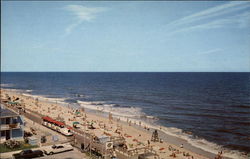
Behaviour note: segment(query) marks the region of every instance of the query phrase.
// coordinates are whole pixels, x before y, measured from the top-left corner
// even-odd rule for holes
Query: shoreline
[[[159,134],[163,141],[170,145],[172,144],[179,149],[181,149],[178,147],[182,144],[184,145],[184,149],[191,152],[189,153],[192,153],[199,154],[205,157],[212,158],[213,158],[217,155],[216,154],[202,150],[201,148],[198,148],[194,146],[189,143],[184,139],[183,139],[167,134],[158,128]],[[2,88],[0,89],[4,91],[2,92],[8,92],[8,93],[12,92],[13,94],[29,98],[33,98],[33,101],[35,98],[39,98],[39,96],[37,95],[28,94],[29,97],[25,96],[23,91],[21,90],[3,89]],[[107,112],[98,112],[95,110],[90,110],[86,109],[86,114],[92,116],[97,116],[102,118],[106,118],[107,121]],[[52,104],[53,103],[60,106],[61,107],[65,107],[67,110],[67,106],[60,102],[56,100],[54,101],[50,101],[44,97],[45,100],[38,99],[40,100],[38,101],[42,103],[44,102]],[[140,131],[145,131],[145,130],[142,126],[131,124],[133,128],[135,128]],[[124,120],[120,120],[120,124],[121,123],[128,126],[128,123]],[[154,128],[150,128],[151,131],[148,131],[147,134],[151,136],[152,130]],[[135,121],[135,119],[130,119],[131,121]],[[230,159],[227,157],[222,157],[228,159]],[[25,93],[30,93],[31,91],[27,92]],[[42,95],[41,98],[43,98]],[[88,103],[91,104],[91,102]],[[81,103],[80,107],[82,105]],[[72,108],[73,107],[69,108],[72,109]],[[118,119],[115,117],[114,117],[114,118]],[[148,127],[150,126],[148,125],[147,125]],[[142,123],[145,124],[147,123]]]
[[[179,146],[182,144],[183,144],[184,148],[190,151],[203,156],[207,157],[211,159],[215,159],[213,158],[217,155],[215,153],[209,152],[202,149],[194,146],[189,143],[184,139],[171,135],[167,134],[161,130],[157,128],[159,135],[163,141],[174,145],[178,147]],[[131,126],[132,126],[141,131],[145,131],[145,128],[136,124],[131,124]],[[151,127],[149,131],[146,131],[151,134],[152,134],[153,130],[156,130],[152,128]],[[91,112],[90,110],[89,114],[97,115],[99,113]],[[121,121],[123,120],[119,121],[126,125],[129,125],[126,121]],[[231,159],[233,158],[223,156],[223,159]]]

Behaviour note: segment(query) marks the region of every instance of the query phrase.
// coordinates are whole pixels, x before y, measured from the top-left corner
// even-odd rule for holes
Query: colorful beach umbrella
[[[73,122],[73,124],[80,124],[80,123],[76,121],[77,122]]]

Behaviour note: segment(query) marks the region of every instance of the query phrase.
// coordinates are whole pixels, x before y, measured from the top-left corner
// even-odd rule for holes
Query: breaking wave
[[[119,106],[115,104],[106,104],[103,102],[89,102],[79,101],[78,99],[77,103],[81,104],[79,105],[81,106],[88,109],[99,111],[107,113],[111,113],[116,116],[123,117],[134,118],[138,118],[142,116],[146,116],[146,114],[142,112],[142,109],[140,108],[127,106],[123,107]]]
[[[11,84],[7,84],[1,83],[0,85],[1,89],[3,86],[3,88],[8,87],[13,87],[15,85]]]

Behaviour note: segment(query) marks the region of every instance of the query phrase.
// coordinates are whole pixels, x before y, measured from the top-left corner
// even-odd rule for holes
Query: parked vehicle
[[[34,150],[34,151],[29,149],[28,150],[24,150],[19,153],[13,154],[13,156],[12,154],[13,158],[17,159],[21,159],[32,158],[43,156],[43,151],[39,150]]]
[[[73,150],[73,147],[69,144],[59,144],[55,145],[44,148],[44,150],[43,150],[46,155],[52,155],[56,153],[59,153]]]

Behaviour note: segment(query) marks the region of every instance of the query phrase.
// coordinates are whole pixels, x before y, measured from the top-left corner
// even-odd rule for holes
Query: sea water
[[[135,72],[137,73],[115,72],[106,73],[76,72],[56,72],[50,73],[46,72],[32,73],[6,73],[1,73],[1,87],[5,88],[21,90],[26,95],[37,97],[41,97],[48,100],[74,105],[83,106],[88,109],[111,112],[115,115],[125,119],[128,118],[144,121],[154,127],[162,126],[162,130],[169,134],[180,137],[185,139],[193,145],[208,151],[215,152],[223,147],[227,149],[232,153],[239,154],[239,152],[250,153],[250,73],[151,73]]]

